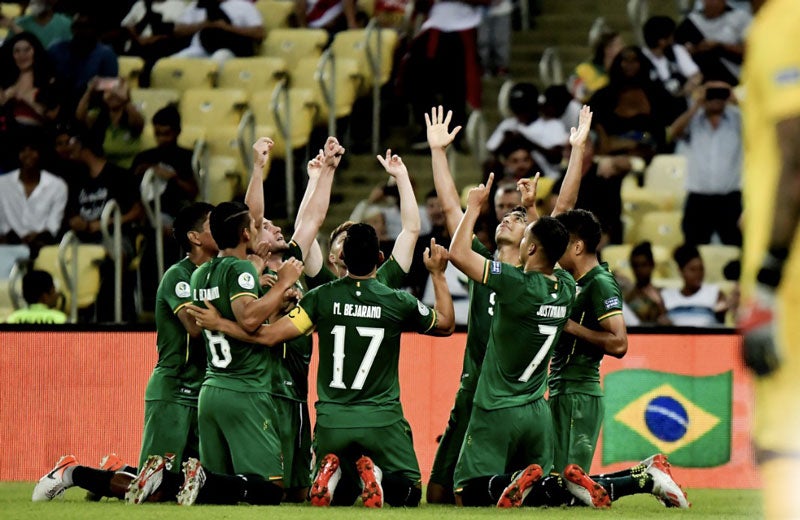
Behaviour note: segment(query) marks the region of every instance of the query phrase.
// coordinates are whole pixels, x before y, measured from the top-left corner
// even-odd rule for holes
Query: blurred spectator
[[[70,143],[74,133],[71,123],[60,122],[55,125],[53,132],[54,142],[53,153],[47,154],[45,158],[46,162],[46,169],[61,178],[67,183],[68,189],[71,192],[74,185],[82,175],[86,167],[72,158],[72,147]]]
[[[379,211],[383,218],[382,225],[386,233],[386,239],[391,240],[396,239],[402,228],[399,203],[399,195],[396,183],[390,178],[389,181],[380,183],[373,188],[368,198],[358,202],[350,215],[349,220],[356,222],[367,222],[367,213],[370,213],[373,219],[376,219],[374,212]],[[378,234],[379,239],[384,240],[379,233]]]
[[[18,309],[8,316],[6,322],[12,324],[62,324],[67,322],[67,315],[55,308],[58,302],[59,296],[56,290],[52,276],[48,272],[39,270],[31,270],[24,275],[22,281],[22,288],[23,296],[28,306],[22,309]]]
[[[716,284],[703,284],[704,274],[704,268],[703,261],[696,246],[685,244],[678,247],[674,252],[673,257],[679,268],[683,284],[682,288],[666,288],[661,291],[662,299],[669,319],[672,324],[678,326],[686,326],[705,327],[723,324],[728,305],[725,295]]]
[[[179,37],[192,36],[190,45],[174,55],[180,57],[210,57],[220,62],[235,56],[245,57],[254,55],[256,46],[265,37],[265,30],[261,14],[252,2],[244,0],[196,0],[189,4],[181,16],[175,28],[175,35]]]
[[[510,59],[511,32],[512,28],[511,20],[513,5],[511,0],[491,0],[478,29],[478,39],[479,51],[483,68],[485,74],[503,78],[507,76],[509,71]]]
[[[720,80],[732,85],[738,84],[745,43],[745,34],[753,18],[748,12],[728,6],[725,0],[703,0],[702,9],[689,13],[676,29],[675,40],[686,47],[699,67],[705,80]]]
[[[330,34],[348,29],[354,29],[359,27],[357,16],[356,0],[295,0],[295,14],[298,26],[303,27],[326,29]]]
[[[674,43],[675,22],[668,16],[653,16],[644,23],[643,30],[645,45],[641,50],[651,63],[652,67],[652,79],[661,83],[664,87],[674,98],[676,105],[676,110],[683,111],[688,107],[687,100],[693,91],[702,81],[702,73],[684,46]]]
[[[652,276],[655,266],[651,243],[646,241],[635,246],[631,251],[629,261],[635,279],[634,284],[624,295],[624,303],[635,316],[640,324],[644,325],[669,324],[660,290],[652,284]]]
[[[731,91],[729,85],[719,82],[710,82],[699,89],[691,108],[677,119],[670,127],[670,133],[674,139],[682,139],[683,151],[687,157],[686,200],[682,225],[686,242],[692,244],[708,244],[716,231],[723,244],[742,246],[742,236],[738,223],[742,212],[741,181],[742,159],[742,147],[741,114],[738,108],[730,103]]]
[[[379,248],[387,259],[391,256],[394,245],[394,240],[387,231],[387,220],[385,214],[380,207],[373,205],[367,207],[362,216],[361,222],[371,225],[375,229],[379,242]]]
[[[54,72],[47,53],[35,36],[28,32],[22,32],[9,39],[0,49],[0,68],[3,72],[0,76],[0,172],[9,170],[16,161],[13,142],[15,135],[24,128],[43,126],[53,120],[59,112],[59,106]]]
[[[118,77],[118,59],[116,53],[108,45],[100,43],[98,38],[99,30],[96,19],[90,13],[78,13],[73,17],[72,28],[73,38],[69,41],[63,41],[53,44],[48,50],[55,65],[57,77],[63,82],[65,89],[64,95],[65,99],[64,111],[71,114],[93,77]]]
[[[495,153],[509,134],[518,134],[538,118],[538,104],[539,92],[536,86],[527,82],[519,82],[514,85],[509,92],[508,99],[508,107],[513,116],[503,119],[495,129],[487,141],[486,146],[490,152]]]
[[[524,177],[531,177],[541,170],[540,166],[534,161],[532,151],[535,145],[521,135],[509,135],[503,142],[497,151],[499,162],[502,168],[502,176],[498,176],[498,181],[516,181]]]
[[[122,78],[93,78],[89,83],[76,108],[75,119],[93,132],[103,136],[103,148],[109,161],[125,168],[130,167],[135,156],[141,149],[140,137],[144,126],[144,119],[130,98],[130,90],[126,81]]]
[[[500,223],[505,215],[516,207],[521,206],[521,195],[516,186],[516,182],[502,182],[497,185],[493,198],[494,215],[496,219],[496,224]]]
[[[589,44],[593,50],[593,55],[590,61],[583,62],[578,65],[568,80],[568,89],[574,97],[584,103],[588,101],[594,93],[607,85],[609,81],[608,72],[614,59],[624,46],[624,41],[618,32],[606,27],[595,34],[590,34]]]
[[[640,156],[648,161],[665,146],[665,128],[678,116],[671,111],[671,97],[662,86],[650,80],[650,63],[638,47],[630,46],[623,49],[613,61],[609,74],[609,84],[594,94],[589,102],[594,114],[594,126],[600,136],[596,151],[600,154],[627,154]]]
[[[175,53],[186,47],[188,43],[188,38],[178,38],[175,34],[175,26],[187,7],[187,3],[182,0],[137,0],[120,24],[128,31],[129,39],[125,46],[125,53],[142,57],[145,63],[139,77],[139,86],[146,87],[150,85],[150,74],[153,66],[157,60]]]
[[[44,48],[48,48],[52,44],[59,41],[67,41],[72,38],[71,21],[67,15],[55,12],[54,8],[58,0],[31,0],[26,10],[25,14],[6,24],[0,22],[0,26],[6,25],[9,29],[11,35],[17,34],[26,31],[36,36]]]
[[[68,195],[67,184],[60,178],[42,169],[42,156],[45,149],[44,136],[27,131],[19,137],[19,169],[13,171],[0,177],[0,242],[10,244],[24,244],[29,247],[32,259],[36,257],[41,246],[56,243],[61,228]]]

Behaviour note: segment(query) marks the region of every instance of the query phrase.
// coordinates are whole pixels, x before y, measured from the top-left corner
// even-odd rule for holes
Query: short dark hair
[[[578,238],[584,242],[587,252],[592,253],[596,253],[599,244],[602,236],[602,231],[600,223],[592,212],[582,209],[576,209],[560,214],[556,217],[564,226],[570,235]]]
[[[679,269],[683,269],[690,261],[696,258],[701,258],[698,248],[692,244],[682,244],[675,249],[673,253],[673,258],[678,265]]]
[[[643,241],[632,248],[629,256],[629,260],[631,260],[635,257],[640,256],[644,256],[649,262],[653,264],[655,263],[651,243],[648,241]]]
[[[380,251],[378,238],[374,228],[368,224],[360,223],[355,223],[348,229],[343,245],[343,259],[349,273],[358,276],[368,275],[378,264]]]
[[[531,153],[534,149],[534,144],[523,136],[519,134],[508,134],[503,140],[498,148],[498,154],[503,157],[508,158],[511,154],[521,150]]]
[[[426,193],[425,198],[426,202],[429,199],[434,198],[438,198],[438,194],[436,190],[437,189],[431,189]]]
[[[240,244],[242,231],[249,228],[251,218],[248,207],[244,203],[232,201],[220,203],[211,211],[210,220],[210,227],[212,235],[220,250],[234,248]]]
[[[153,125],[167,126],[173,129],[177,132],[180,132],[181,128],[181,117],[177,105],[173,103],[171,103],[156,112],[153,117],[152,120]]]
[[[105,136],[104,133],[84,127],[74,127],[73,137],[81,147],[88,150],[98,157],[104,157],[105,153],[103,144]]]
[[[517,115],[521,113],[538,113],[538,104],[539,92],[537,88],[534,84],[527,82],[522,82],[514,85],[509,92],[508,103],[510,111]]]
[[[667,38],[675,33],[676,25],[674,20],[667,16],[657,15],[649,18],[642,27],[644,40],[648,48],[655,48],[658,44],[659,40]]]
[[[531,226],[530,231],[536,240],[541,245],[548,260],[553,266],[563,255],[569,242],[569,234],[564,226],[558,219],[548,216],[544,216],[540,218]]]
[[[54,286],[54,282],[52,277],[48,272],[41,270],[31,270],[24,275],[22,281],[22,287],[23,297],[29,305],[39,303],[42,297],[50,292]]]
[[[197,202],[191,204],[180,210],[173,223],[173,236],[183,250],[187,252],[191,250],[191,246],[187,234],[191,231],[202,232],[203,224],[208,214],[213,211],[214,206],[208,203],[202,202]]]

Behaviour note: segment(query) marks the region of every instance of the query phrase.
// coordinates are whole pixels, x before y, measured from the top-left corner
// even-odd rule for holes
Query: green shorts
[[[303,488],[310,487],[311,481],[310,477],[312,469],[312,455],[311,434],[309,414],[307,403],[293,400],[279,396],[273,396],[276,412],[281,421],[280,426],[281,443],[284,461],[284,489]]]
[[[175,455],[175,461],[170,470],[176,473],[181,473],[181,462],[191,457],[197,457],[199,453],[197,408],[169,401],[156,400],[145,401],[144,426],[142,438],[142,444],[138,468],[142,468],[149,455],[162,455],[170,453]]]
[[[270,481],[283,480],[283,466],[279,426],[273,401],[267,392],[240,392],[203,385],[200,392],[198,406],[198,419],[200,439],[200,458],[205,468],[213,472],[231,475],[238,474],[257,474]]]
[[[545,473],[551,472],[553,457],[553,431],[550,411],[545,400],[541,398],[525,405],[489,410],[474,407],[471,416],[454,475],[456,494],[465,483],[475,478],[510,473],[524,468],[533,463],[540,465]]]
[[[439,443],[433,463],[431,474],[429,482],[439,484],[448,489],[453,489],[453,476],[463,440],[466,432],[472,410],[474,391],[464,390],[460,388],[456,394],[455,401],[445,430]]]
[[[554,461],[555,465],[554,469],[560,472],[570,463],[578,464],[587,474],[589,473],[604,415],[604,409],[603,396],[577,394],[560,394],[549,398],[549,402],[555,433]]]

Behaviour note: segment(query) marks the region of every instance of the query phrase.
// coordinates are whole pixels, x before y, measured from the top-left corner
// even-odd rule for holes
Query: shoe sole
[[[183,464],[183,470],[186,476],[183,484],[176,497],[177,503],[183,506],[192,506],[196,501],[200,490],[205,483],[205,473],[200,463],[197,459],[190,459]]]
[[[383,492],[382,487],[375,477],[373,461],[367,457],[361,457],[356,463],[357,470],[364,486],[361,495],[363,506],[369,508],[382,508],[383,502]]]
[[[62,497],[66,491],[66,487],[63,486],[63,479],[61,479],[64,470],[69,467],[79,465],[77,460],[74,456],[70,456],[66,462],[63,457],[58,461],[55,467],[38,481],[32,495],[32,501],[38,502],[43,501],[50,501],[54,499]],[[58,481],[53,482],[54,486],[52,486],[37,497],[37,490],[39,486],[48,482],[48,480]],[[58,472],[59,478],[55,479]]]
[[[505,508],[520,507],[531,486],[542,477],[543,473],[542,468],[538,465],[534,464],[527,467],[523,471],[504,491],[497,503],[497,508]]]
[[[330,480],[339,468],[340,463],[338,457],[329,453],[322,460],[319,472],[312,485],[309,494],[311,505],[317,507],[325,507],[330,506],[332,499],[332,493],[329,488],[329,484]]]
[[[597,508],[607,508],[611,506],[611,501],[606,490],[594,481],[577,465],[571,464],[564,471],[567,487],[571,493],[583,501],[587,505]]]
[[[163,458],[159,457],[149,458],[140,474],[131,482],[125,497],[126,502],[130,504],[141,504],[160,486],[163,479],[163,472],[165,468],[165,462]]]

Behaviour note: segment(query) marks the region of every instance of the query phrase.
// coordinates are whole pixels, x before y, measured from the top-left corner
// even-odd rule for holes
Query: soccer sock
[[[551,474],[534,483],[530,492],[524,500],[522,505],[531,507],[552,506],[550,507],[565,505],[571,503],[573,497],[566,487],[561,476],[557,474]]]
[[[241,501],[245,500],[247,481],[244,477],[219,474],[205,470],[206,479],[198,494],[196,503],[217,504],[235,504]]]
[[[133,474],[134,475],[138,475],[139,471],[138,472],[138,468],[127,465],[124,465],[123,467],[116,471],[119,471]]]
[[[67,487],[75,485],[87,490],[99,496],[110,496],[110,485],[114,472],[83,466],[75,466],[65,469],[62,479]]]
[[[594,479],[598,484],[604,487],[613,501],[625,496],[642,493],[651,493],[653,489],[653,481],[642,464],[630,470],[630,475],[626,476],[612,477],[602,477]]]
[[[244,495],[242,498],[244,501],[254,505],[278,505],[281,501],[283,494],[283,488],[272,482],[256,474],[249,474],[239,476],[244,482]]]
[[[462,487],[462,505],[471,507],[495,505],[505,489],[510,483],[513,477],[513,474],[506,474],[474,478],[469,481]]]
[[[638,475],[643,467],[646,471],[646,466],[643,464],[639,464],[631,468],[611,473],[606,474],[590,475],[593,480],[601,479],[605,478],[605,479]]]
[[[381,485],[384,493],[384,498],[385,502],[394,507],[414,507],[418,506],[421,499],[421,489],[416,483],[402,475],[393,473],[384,473],[381,481]]]

